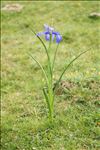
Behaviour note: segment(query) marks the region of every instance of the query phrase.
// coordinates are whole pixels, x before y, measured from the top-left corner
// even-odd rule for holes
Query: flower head
[[[50,41],[50,36],[52,36],[52,40],[53,42],[56,37],[56,43],[59,44],[61,42],[62,38],[61,34],[58,32],[54,31],[54,28],[49,26],[45,24],[44,25],[44,29],[46,29],[42,32],[37,33],[37,36],[45,35],[45,39],[48,41]]]
[[[49,26],[45,24],[44,23],[44,27],[45,31],[49,31],[50,32],[54,31],[54,28]]]

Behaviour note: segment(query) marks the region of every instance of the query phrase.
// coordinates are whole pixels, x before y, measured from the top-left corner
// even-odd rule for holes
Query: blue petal
[[[46,31],[49,31],[49,26],[45,24],[44,23],[44,27]]]
[[[49,31],[51,32],[55,29],[53,27],[49,27]]]
[[[35,35],[40,36],[46,33],[44,32],[40,32]]]
[[[50,39],[50,34],[45,34],[45,38],[48,42]]]
[[[52,34],[56,35],[60,35],[60,33],[55,31],[53,31]]]
[[[61,39],[62,41],[62,36],[59,34],[57,34],[56,37],[56,43],[60,43]]]
[[[40,32],[35,35],[40,36],[47,34],[50,34],[50,32],[48,31],[44,32]]]
[[[47,34],[51,34],[49,33],[51,32],[47,31],[43,33],[46,35]]]
[[[49,26],[46,24],[44,24],[45,31],[47,31],[51,32],[55,29],[54,28]]]

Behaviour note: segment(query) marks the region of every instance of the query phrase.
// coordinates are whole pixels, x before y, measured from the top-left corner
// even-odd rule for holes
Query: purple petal
[[[47,31],[51,32],[55,29],[54,28],[49,26],[46,24],[44,24],[45,31]]]
[[[61,39],[62,41],[62,37],[59,33],[57,36],[56,34],[56,43],[60,43]]]
[[[49,26],[45,24],[44,23],[44,27],[46,31],[49,31]]]
[[[48,42],[50,39],[50,34],[45,34],[45,38]]]
[[[52,34],[56,35],[60,35],[60,33],[55,31],[53,31]]]
[[[40,36],[46,33],[44,32],[40,32],[35,35]]]
[[[49,31],[51,32],[55,29],[53,27],[49,27]]]
[[[43,33],[46,35],[47,34],[51,34],[49,33],[51,32],[47,31]]]

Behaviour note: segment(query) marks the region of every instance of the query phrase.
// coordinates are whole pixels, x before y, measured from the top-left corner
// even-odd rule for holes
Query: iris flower
[[[61,42],[62,38],[61,34],[58,32],[54,31],[54,28],[49,26],[45,24],[44,25],[44,31],[42,32],[37,33],[37,36],[40,36],[45,35],[45,39],[48,41],[50,41],[50,35],[52,37],[52,41],[54,41],[54,39],[56,39],[56,43],[59,44]]]

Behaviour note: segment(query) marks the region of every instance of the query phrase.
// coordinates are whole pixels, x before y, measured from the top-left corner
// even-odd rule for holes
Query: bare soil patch
[[[23,8],[23,6],[19,4],[15,3],[17,4],[8,4],[3,7],[2,10],[7,11],[11,11],[20,12]]]

